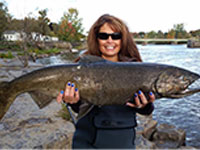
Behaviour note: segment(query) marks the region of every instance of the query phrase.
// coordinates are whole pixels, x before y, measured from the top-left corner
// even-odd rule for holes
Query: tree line
[[[79,14],[77,9],[72,8],[68,9],[68,12],[65,12],[59,23],[57,23],[51,22],[50,18],[47,17],[48,9],[39,10],[38,13],[38,17],[33,17],[29,15],[23,19],[18,19],[14,18],[8,13],[8,9],[7,8],[3,2],[0,2],[0,40],[4,40],[2,36],[5,31],[13,30],[15,31],[22,32],[21,31],[29,35],[33,32],[43,35],[55,36],[59,38],[59,40],[63,41],[67,41],[73,43],[80,41],[86,36],[83,34],[84,30],[82,23],[82,18],[79,18]]]
[[[67,12],[65,12],[63,16],[58,23],[52,22],[51,22],[50,18],[47,17],[48,10],[47,9],[39,10],[38,12],[39,16],[37,17],[28,16],[23,19],[17,19],[12,17],[8,12],[8,10],[6,6],[3,2],[0,2],[0,40],[4,40],[2,38],[3,33],[7,30],[22,31],[29,35],[30,33],[34,32],[39,33],[42,35],[56,36],[57,37],[62,41],[67,41],[73,43],[79,42],[87,37],[83,34],[84,30],[82,22],[83,19],[78,17],[79,13],[78,10],[74,8],[70,8]],[[198,30],[187,32],[184,27],[184,24],[180,23],[182,24],[178,24],[174,25],[172,29],[171,29],[167,32],[162,32],[161,30],[157,32],[153,31],[149,32],[136,32],[132,33],[134,38],[166,38],[170,39],[183,38],[200,37],[200,29]]]
[[[152,39],[156,38],[159,39],[186,39],[194,37],[196,38],[200,38],[200,29],[198,30],[196,30],[188,32],[185,30],[184,25],[185,24],[181,23],[179,24],[175,24],[172,29],[171,29],[167,32],[163,32],[160,30],[157,32],[153,31],[147,32],[132,33],[134,38],[147,38]]]

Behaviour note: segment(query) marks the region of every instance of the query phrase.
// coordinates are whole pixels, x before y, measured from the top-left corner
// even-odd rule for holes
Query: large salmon
[[[200,78],[198,74],[176,67],[167,65],[152,63],[131,62],[123,63],[119,62],[115,63],[107,61],[99,57],[93,56],[84,56],[79,63],[70,64],[53,66],[42,68],[40,69],[21,76],[9,82],[0,82],[0,119],[2,118],[17,96],[23,93],[28,92],[40,108],[44,107],[56,97],[60,91],[65,89],[66,83],[68,81],[74,82],[80,92],[81,101],[82,100],[95,105],[105,105],[124,104],[129,101],[133,94],[139,90],[141,90],[145,93],[152,91],[155,95],[157,99],[164,97],[171,98],[178,98],[190,95],[197,92],[200,92],[200,85],[195,89],[190,89],[189,86],[196,80]]]

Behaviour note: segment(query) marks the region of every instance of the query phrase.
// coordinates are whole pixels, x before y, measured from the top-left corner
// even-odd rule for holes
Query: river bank
[[[62,109],[61,106],[54,101],[49,105],[43,109],[39,109],[28,94],[23,94],[18,97],[4,117],[0,122],[0,149],[11,148],[19,149],[26,148],[39,148],[45,149],[47,148],[56,149],[60,148],[63,149],[67,147],[69,148],[71,143],[71,139],[74,131],[74,127],[72,123],[63,119],[63,118],[58,116],[59,111]],[[137,149],[146,149],[169,148],[192,148],[190,147],[185,147],[186,134],[185,131],[174,126],[169,124],[161,124],[150,116],[146,117],[138,115],[137,139],[136,140],[137,145]],[[0,59],[0,81],[9,81],[19,76],[28,72],[40,68],[45,66],[42,64],[30,62],[29,67],[25,68],[18,59]]]

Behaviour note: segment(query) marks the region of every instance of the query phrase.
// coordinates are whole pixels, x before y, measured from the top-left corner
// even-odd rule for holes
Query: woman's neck
[[[103,55],[101,57],[106,60],[114,62],[118,62],[119,61],[118,56],[114,57],[107,57]]]

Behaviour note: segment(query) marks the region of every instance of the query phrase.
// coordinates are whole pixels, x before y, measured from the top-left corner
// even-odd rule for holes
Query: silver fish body
[[[138,90],[142,90],[147,96],[150,91],[154,93],[157,99],[164,97],[171,98],[178,98],[190,95],[195,93],[200,92],[200,88],[193,89],[189,89],[189,87],[192,83],[200,78],[198,74],[189,71],[184,69],[172,66],[153,63],[127,62],[128,63],[122,62],[113,63],[94,56],[84,56],[79,63],[70,64],[53,66],[42,68],[40,69],[21,76],[9,82],[4,82],[0,83],[0,119],[2,118],[17,96],[23,93],[28,92],[40,108],[44,107],[56,97],[60,91],[65,89],[66,83],[69,81],[74,83],[80,92],[81,100],[94,105],[124,105]]]

